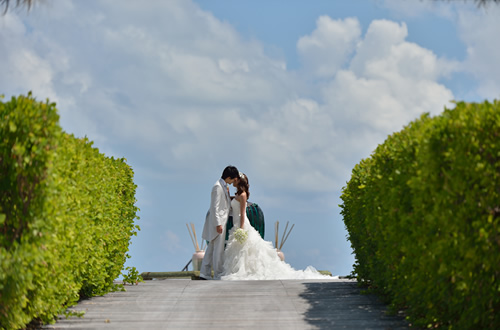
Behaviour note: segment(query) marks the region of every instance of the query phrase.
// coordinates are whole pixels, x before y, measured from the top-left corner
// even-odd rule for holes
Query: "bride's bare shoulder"
[[[246,196],[247,198],[246,192],[243,192],[240,194],[235,195],[235,199],[239,202],[246,201]]]

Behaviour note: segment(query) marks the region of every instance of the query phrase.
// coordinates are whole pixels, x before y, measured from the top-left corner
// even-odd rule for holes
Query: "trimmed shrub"
[[[354,167],[351,178],[342,192],[342,215],[356,259],[354,270],[358,280],[380,294],[397,309],[404,309],[412,322],[419,326],[441,326],[451,328],[500,328],[500,322],[500,195],[500,101],[479,104],[459,102],[453,110],[446,109],[440,116],[432,117],[425,115],[411,123],[401,131],[393,134],[367,158]]]
[[[130,238],[139,228],[134,225],[137,209],[135,205],[135,185],[133,181],[133,172],[123,159],[115,159],[104,156],[86,139],[78,139],[61,131],[55,103],[37,101],[29,94],[0,104],[0,329],[15,329],[23,327],[34,319],[50,322],[81,297],[103,294],[116,288],[112,281],[118,277],[125,261]]]

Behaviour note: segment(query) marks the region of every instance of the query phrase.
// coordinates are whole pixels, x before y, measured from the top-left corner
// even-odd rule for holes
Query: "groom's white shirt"
[[[202,234],[202,238],[208,241],[211,241],[219,235],[216,228],[220,225],[224,228],[222,229],[225,230],[225,226],[228,219],[230,208],[230,199],[229,194],[227,190],[227,184],[223,179],[219,179],[214,185],[212,189],[211,196],[211,203],[209,211],[207,214]],[[224,236],[226,234],[223,232]]]

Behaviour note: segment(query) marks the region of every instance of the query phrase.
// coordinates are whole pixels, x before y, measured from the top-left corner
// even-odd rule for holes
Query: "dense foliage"
[[[379,292],[397,308],[404,308],[414,324],[421,326],[438,326],[463,329],[500,328],[500,218],[500,101],[489,103],[457,103],[453,110],[446,109],[439,117],[424,115],[387,139],[372,155],[355,166],[350,180],[343,190],[341,207],[348,236],[356,257],[355,273],[359,281]]]
[[[114,289],[113,280],[119,276],[127,256],[130,237],[140,228],[133,223],[136,217],[135,192],[132,169],[121,159],[110,158],[103,155],[86,139],[79,139],[62,131],[54,103],[36,101],[28,94],[0,104],[0,329],[14,329],[22,327],[34,319],[50,322],[68,306],[74,304],[80,297],[103,294]]]

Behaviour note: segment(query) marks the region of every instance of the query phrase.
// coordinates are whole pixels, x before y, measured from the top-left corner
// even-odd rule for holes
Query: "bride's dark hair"
[[[245,191],[247,195],[247,200],[248,200],[250,195],[249,188],[249,183],[248,179],[246,175],[242,173],[240,173],[240,177],[237,184],[237,190],[236,194],[239,195],[243,192]]]

